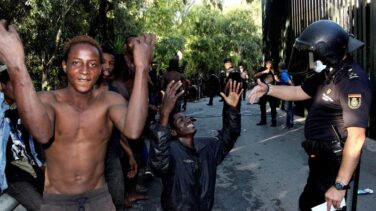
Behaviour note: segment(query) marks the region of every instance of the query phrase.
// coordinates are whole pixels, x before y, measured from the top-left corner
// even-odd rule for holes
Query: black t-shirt
[[[356,64],[349,59],[344,63],[343,67],[330,73],[324,71],[309,78],[305,82],[301,87],[305,92],[312,97],[312,104],[305,125],[305,135],[306,139],[317,140],[336,140],[336,130],[342,139],[347,138],[347,132],[346,128],[353,127],[368,128],[369,114],[371,106],[372,95],[371,90],[371,84],[366,73]]]
[[[227,77],[225,82],[228,83],[226,82],[230,79],[233,81],[242,82],[241,74],[239,70],[235,68],[232,68],[232,69],[229,74],[228,77]]]
[[[272,70],[270,71],[268,72],[270,73],[263,73],[259,78],[262,82],[268,84],[273,84],[274,86],[275,82],[274,75],[275,75],[273,70]],[[259,68],[258,72],[261,72],[265,70],[264,66],[263,68]]]

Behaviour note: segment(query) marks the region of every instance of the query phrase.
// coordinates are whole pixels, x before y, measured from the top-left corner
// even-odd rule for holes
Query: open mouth
[[[92,80],[88,79],[80,78],[77,80],[80,82],[90,82]]]
[[[194,128],[194,125],[191,123],[187,125],[187,128]]]
[[[110,76],[111,75],[110,71],[106,70],[105,70],[101,73],[103,73],[103,76]]]

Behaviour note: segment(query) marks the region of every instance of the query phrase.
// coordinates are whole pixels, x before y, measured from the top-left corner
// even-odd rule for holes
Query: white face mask
[[[327,67],[327,66],[323,64],[320,60],[316,60],[318,61],[315,61],[315,64],[313,70],[317,73],[319,73]]]

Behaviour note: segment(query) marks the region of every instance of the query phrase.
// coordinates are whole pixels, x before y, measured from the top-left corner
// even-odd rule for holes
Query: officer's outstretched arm
[[[306,100],[312,98],[306,93],[305,93],[301,86],[286,86],[280,85],[276,86],[272,85],[263,83],[258,79],[257,81],[258,85],[251,90],[249,97],[249,101],[250,103],[254,103],[258,102],[259,98],[265,95],[269,95],[283,100],[292,101],[297,101]]]
[[[346,185],[349,183],[352,176],[357,166],[361,154],[361,150],[365,141],[366,134],[365,136],[366,129],[358,127],[347,127],[348,136],[344,146],[342,160],[341,165],[339,171],[337,175],[336,182],[340,182],[341,184]],[[334,187],[332,187],[325,193],[326,201],[328,202],[328,206],[332,204],[335,208],[339,207],[341,201],[344,197],[346,192],[345,190],[338,190]]]

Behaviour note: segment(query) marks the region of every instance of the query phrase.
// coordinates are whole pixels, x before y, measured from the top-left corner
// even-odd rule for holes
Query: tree
[[[254,19],[255,13],[248,8],[226,12],[222,10],[222,0],[205,0],[201,5],[195,0],[104,0],[22,0],[18,1],[4,0],[0,3],[0,18],[6,18],[16,24],[25,45],[26,63],[34,83],[37,89],[54,89],[58,83],[56,75],[60,70],[63,45],[67,40],[77,35],[86,34],[96,38],[101,44],[112,46],[117,53],[122,53],[125,40],[129,36],[144,33],[155,33],[158,37],[158,42],[155,53],[155,59],[159,64],[159,68],[166,69],[169,59],[175,56],[178,50],[183,52],[183,58],[187,75],[205,75],[209,73],[214,73],[221,69],[223,59],[229,56],[233,58],[236,66],[239,62],[250,67],[258,63],[261,59],[260,45],[261,27]],[[254,5],[260,6],[260,0],[248,0]]]

